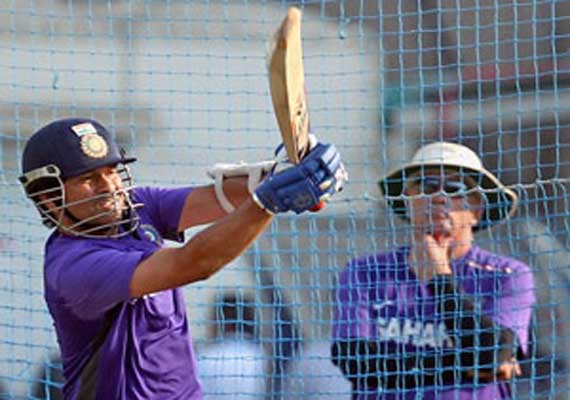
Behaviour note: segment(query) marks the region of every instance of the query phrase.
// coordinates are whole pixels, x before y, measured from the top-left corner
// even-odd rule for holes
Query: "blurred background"
[[[304,59],[312,131],[341,150],[351,177],[344,192],[319,214],[280,216],[250,250],[211,280],[185,288],[191,327],[201,362],[216,361],[214,346],[228,343],[216,318],[230,301],[252,323],[236,329],[257,363],[236,357],[223,361],[254,372],[257,397],[218,392],[226,378],[213,372],[203,376],[209,398],[291,398],[350,399],[348,386],[328,359],[332,294],[337,274],[351,257],[384,250],[405,240],[407,229],[387,209],[376,185],[378,178],[406,161],[420,145],[435,140],[450,140],[468,145],[478,153],[487,167],[520,194],[521,205],[514,219],[476,238],[481,246],[527,261],[535,273],[538,302],[533,322],[531,356],[513,387],[516,398],[570,399],[570,306],[568,178],[570,174],[570,2],[538,0],[323,0],[319,1],[223,0],[78,0],[18,1],[0,0],[0,299],[0,399],[60,399],[61,374],[54,332],[43,300],[42,263],[43,242],[49,234],[17,182],[22,145],[35,130],[57,117],[82,116],[95,118],[108,127],[126,149],[140,160],[132,167],[137,185],[173,186],[209,183],[204,170],[215,162],[257,161],[270,158],[280,141],[268,90],[266,59],[267,43],[291,4],[302,7]]]

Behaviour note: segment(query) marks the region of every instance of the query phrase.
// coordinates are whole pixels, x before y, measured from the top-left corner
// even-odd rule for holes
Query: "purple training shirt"
[[[183,207],[191,188],[176,189],[138,188],[133,193],[134,201],[145,205],[137,211],[142,222],[136,234],[116,239],[94,239],[66,236],[55,232],[47,241],[45,253],[45,297],[54,322],[62,357],[65,380],[63,391],[65,399],[202,399],[202,394],[187,319],[183,295],[180,289],[168,290],[130,300],[129,288],[132,275],[138,264],[161,248],[163,238],[182,241],[183,237],[176,231]]]
[[[386,341],[389,346],[408,356],[418,354],[421,362],[421,354],[452,354],[456,351],[452,335],[448,332],[442,320],[435,315],[434,299],[426,284],[419,281],[407,263],[409,248],[403,247],[393,252],[384,253],[353,260],[341,274],[334,312],[333,340],[352,338]],[[532,272],[527,265],[514,259],[493,254],[474,245],[465,256],[452,262],[453,275],[460,292],[472,301],[477,311],[490,317],[496,324],[512,329],[516,334],[518,343],[524,353],[528,352],[528,330],[535,298]],[[458,383],[452,387],[438,386],[418,389],[414,388],[396,391],[360,388],[357,399],[379,399],[386,400],[405,399],[478,400],[509,399],[510,391],[507,383],[479,383]]]

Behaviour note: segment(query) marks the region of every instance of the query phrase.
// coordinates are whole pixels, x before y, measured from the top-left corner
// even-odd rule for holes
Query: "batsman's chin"
[[[113,225],[119,223],[123,218],[123,208],[119,208],[109,205],[111,206],[98,207],[96,211],[91,218],[88,223],[88,225],[93,226],[104,226]]]

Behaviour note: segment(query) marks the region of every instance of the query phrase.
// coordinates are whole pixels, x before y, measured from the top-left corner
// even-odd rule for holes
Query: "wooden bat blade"
[[[308,145],[309,120],[305,87],[304,70],[302,58],[301,27],[301,11],[297,8],[291,6],[279,29],[274,34],[268,61],[270,90],[275,113],[284,144],[290,161],[298,163],[307,152]]]

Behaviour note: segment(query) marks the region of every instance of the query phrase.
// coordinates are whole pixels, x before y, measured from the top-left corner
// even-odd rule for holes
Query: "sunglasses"
[[[466,195],[468,190],[471,189],[463,180],[452,180],[440,177],[432,176],[420,176],[413,180],[412,187],[417,190],[420,194],[429,195],[433,195],[437,193],[441,193],[445,195],[455,196]]]

